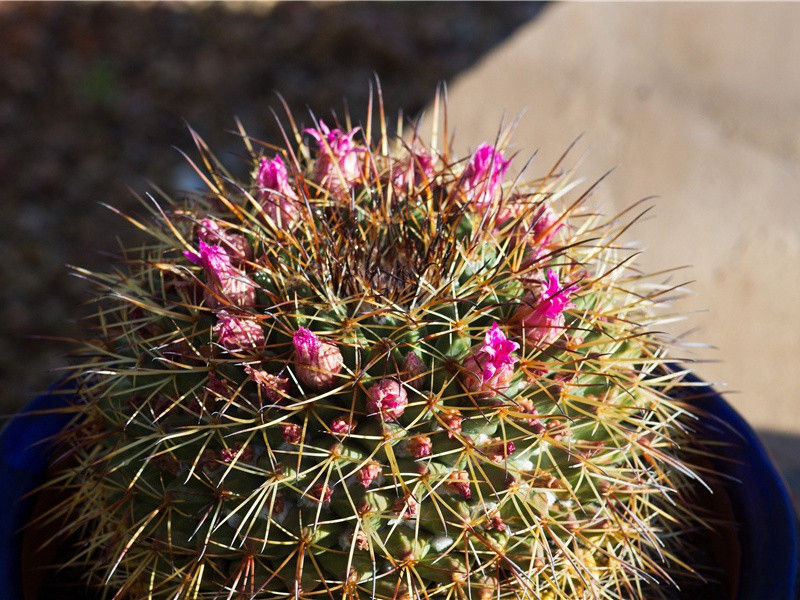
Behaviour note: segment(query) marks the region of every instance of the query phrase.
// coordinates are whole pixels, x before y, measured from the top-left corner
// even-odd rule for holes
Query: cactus
[[[617,244],[625,220],[604,221],[584,207],[587,196],[558,164],[538,180],[510,179],[507,135],[458,160],[436,132],[426,145],[416,131],[389,137],[382,117],[374,129],[370,111],[362,129],[345,123],[331,129],[320,121],[302,131],[291,118],[284,146],[260,145],[241,132],[252,169],[250,180],[237,182],[196,135],[207,195],[178,201],[162,193],[144,200],[152,219],[125,218],[152,237],[152,244],[124,252],[124,267],[106,275],[79,271],[99,288],[95,334],[83,344],[76,418],[61,436],[65,450],[48,485],[61,491],[63,500],[42,518],[78,541],[66,564],[82,566],[88,586],[107,598],[526,598],[652,598],[672,595],[669,584],[688,572],[685,533],[699,523],[685,501],[699,479],[680,450],[692,440],[686,407],[669,396],[681,377],[663,369],[667,348],[652,330],[664,291],[632,268],[629,254]]]

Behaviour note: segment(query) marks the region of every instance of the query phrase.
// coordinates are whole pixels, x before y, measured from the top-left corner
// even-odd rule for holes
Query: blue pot
[[[704,388],[685,388],[693,391],[690,401],[707,415],[703,422],[711,439],[727,443],[720,449],[713,468],[731,478],[724,486],[737,527],[739,555],[733,557],[738,573],[730,576],[736,591],[734,600],[800,600],[798,585],[798,522],[786,487],[754,431],[720,395]],[[21,528],[28,518],[31,507],[27,494],[42,482],[48,464],[49,450],[46,441],[69,423],[70,413],[23,414],[65,408],[71,396],[54,389],[32,402],[0,431],[0,505],[5,509],[0,512],[0,600],[22,600],[20,564]],[[701,383],[696,377],[688,376],[689,381]]]

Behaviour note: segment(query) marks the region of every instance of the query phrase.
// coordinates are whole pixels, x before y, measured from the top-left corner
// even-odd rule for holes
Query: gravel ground
[[[70,274],[65,264],[107,269],[120,237],[128,243],[137,239],[133,231],[98,203],[106,202],[133,214],[139,210],[132,192],[146,192],[150,180],[169,190],[193,185],[191,173],[173,146],[191,150],[187,122],[233,165],[240,145],[230,131],[237,115],[250,133],[267,140],[277,134],[271,110],[280,108],[274,92],[280,92],[298,116],[327,114],[347,97],[352,115],[363,115],[372,73],[379,75],[390,115],[402,107],[413,116],[431,100],[437,82],[450,80],[540,11],[543,5],[531,3],[151,4],[0,3],[0,194],[6,224],[0,243],[0,412],[13,411],[58,376],[52,370],[64,365],[67,344],[50,339],[78,336],[90,286]]]

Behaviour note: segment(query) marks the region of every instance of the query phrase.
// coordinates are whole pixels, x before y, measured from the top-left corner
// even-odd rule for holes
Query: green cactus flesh
[[[625,224],[607,223],[585,208],[586,197],[558,166],[538,180],[505,180],[504,142],[461,160],[413,135],[372,142],[368,123],[363,132],[292,131],[295,140],[284,148],[260,147],[243,135],[254,168],[251,181],[235,181],[201,142],[197,142],[209,195],[177,201],[164,195],[150,203],[150,221],[128,220],[154,237],[152,245],[125,251],[123,269],[91,276],[100,289],[95,334],[84,344],[76,418],[61,440],[70,450],[49,485],[64,490],[64,501],[46,517],[80,540],[68,563],[85,565],[86,584],[109,598],[639,598],[669,596],[674,576],[687,568],[682,533],[697,523],[683,500],[698,478],[678,453],[690,440],[686,408],[668,394],[679,378],[663,370],[666,348],[652,331],[663,290],[635,271],[617,240]],[[282,157],[288,179],[268,179],[275,155]]]

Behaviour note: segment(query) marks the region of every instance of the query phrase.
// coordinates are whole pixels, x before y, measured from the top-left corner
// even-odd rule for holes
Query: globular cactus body
[[[210,196],[179,203],[164,197],[151,225],[134,221],[155,236],[156,244],[126,257],[128,273],[95,277],[105,290],[97,338],[86,346],[87,362],[80,370],[80,415],[62,437],[71,457],[51,484],[66,489],[67,499],[52,518],[68,516],[65,532],[83,537],[73,560],[87,564],[87,585],[116,598],[637,598],[670,594],[655,584],[669,579],[680,555],[680,533],[692,518],[674,506],[695,475],[676,456],[687,435],[679,422],[684,408],[666,394],[676,379],[661,370],[665,349],[648,330],[657,298],[637,287],[639,277],[621,263],[614,242],[619,231],[582,212],[582,198],[567,202],[573,184],[556,169],[542,179],[516,185],[506,178],[510,160],[503,145],[482,145],[469,159],[457,161],[435,144],[382,137],[371,145],[371,129],[330,129],[321,123],[310,131],[294,131],[297,144],[263,153],[251,147],[254,180],[236,184],[201,143]]]

